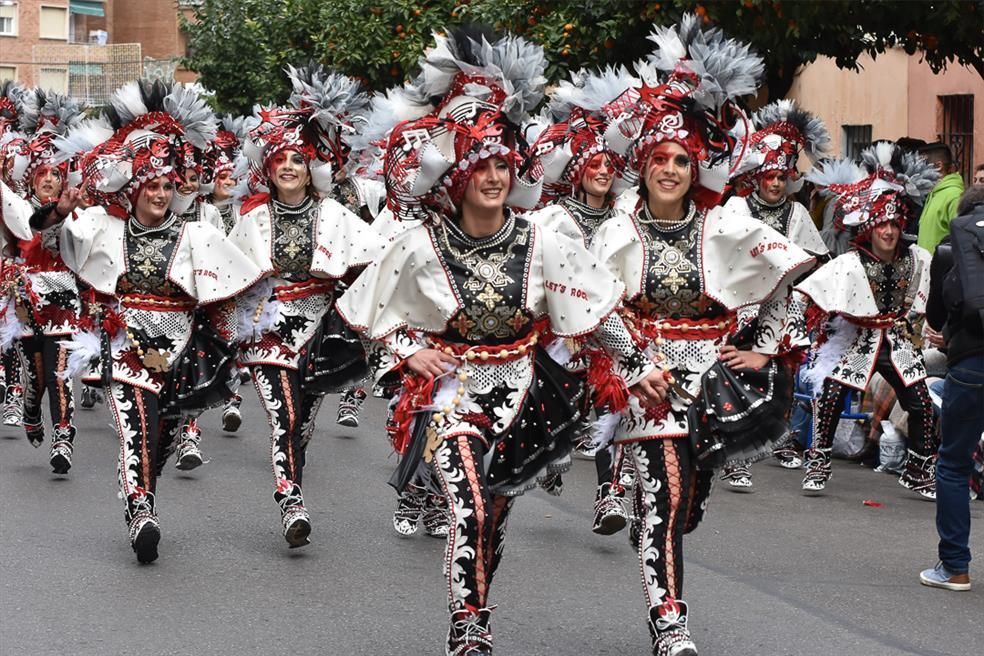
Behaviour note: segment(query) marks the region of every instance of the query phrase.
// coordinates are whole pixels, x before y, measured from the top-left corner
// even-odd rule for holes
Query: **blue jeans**
[[[984,429],[984,353],[962,359],[949,369],[943,401],[941,431],[941,443],[936,471],[937,489],[937,529],[940,537],[939,558],[949,572],[956,574],[967,573],[971,557],[969,546],[970,520],[969,481],[973,468],[973,453]]]

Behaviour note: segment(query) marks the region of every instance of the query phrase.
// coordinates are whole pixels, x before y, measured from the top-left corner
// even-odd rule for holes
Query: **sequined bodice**
[[[314,241],[314,233],[317,223],[318,205],[313,198],[309,197],[298,206],[290,206],[274,201],[270,203],[271,222],[272,260],[278,276],[286,280],[297,282],[310,278],[310,271],[313,257]]]
[[[217,207],[219,213],[222,220],[223,228],[227,235],[231,232],[236,223],[236,219],[231,203],[220,206]]]
[[[753,217],[754,217],[785,236],[788,236],[789,224],[792,213],[792,203],[787,199],[782,203],[775,206],[767,204],[755,194],[751,194],[746,199],[748,207]]]
[[[677,319],[688,318],[709,318],[726,314],[725,308],[703,294],[703,283],[701,267],[701,240],[705,215],[697,212],[692,219],[670,227],[661,226],[650,218],[644,206],[634,218],[643,242],[645,279],[642,293],[628,303],[643,316]]]
[[[61,228],[59,225],[55,225],[39,232],[41,246],[53,256],[60,259],[60,240]],[[36,211],[46,204],[40,200],[37,196],[32,194],[30,198],[31,207]]]
[[[128,221],[124,242],[124,256],[126,260],[126,269],[118,281],[117,288],[118,293],[133,293],[163,296],[181,296],[185,293],[168,279],[168,273],[181,232],[182,221],[178,219],[173,220],[164,228],[147,230],[143,228],[131,217]]]
[[[492,236],[478,239],[467,236],[454,222],[446,221],[434,228],[433,232],[438,251],[462,308],[449,321],[444,336],[448,341],[478,344],[509,343],[530,332],[533,322],[526,309],[526,287],[531,255],[532,228],[529,223],[509,215],[502,229]]]
[[[892,262],[885,262],[865,252],[861,252],[861,260],[865,270],[871,290],[880,313],[896,313],[903,309],[906,294],[912,281],[913,273],[913,259],[909,253],[905,253]]]
[[[611,208],[607,207],[597,209],[589,206],[573,197],[567,197],[559,202],[571,215],[577,223],[585,237],[586,245],[590,246],[595,234],[603,222],[609,218],[611,214]]]

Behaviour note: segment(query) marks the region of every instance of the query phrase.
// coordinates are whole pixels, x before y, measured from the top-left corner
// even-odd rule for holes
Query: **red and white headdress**
[[[65,177],[68,173],[68,163],[60,160],[54,144],[56,138],[65,134],[80,122],[82,109],[78,101],[71,97],[38,88],[25,93],[22,97],[19,126],[21,131],[27,138],[26,150],[28,158],[27,167],[23,174],[25,182],[29,187],[33,186],[33,177],[41,167],[58,166]]]
[[[917,153],[905,153],[892,142],[880,142],[862,151],[860,167],[847,160],[822,163],[808,173],[805,177],[822,189],[822,193],[833,197],[833,214],[835,227],[854,231],[858,240],[866,240],[874,227],[889,221],[903,227],[915,208],[932,189],[939,178],[938,170]]]
[[[543,203],[573,194],[578,190],[587,164],[598,154],[607,153],[619,171],[624,160],[608,147],[604,137],[610,117],[604,110],[609,104],[628,90],[638,86],[638,81],[624,68],[607,67],[599,72],[593,73],[583,70],[572,75],[572,80],[561,82],[550,95],[549,112],[553,122],[540,131],[530,150],[532,162],[527,175],[534,179],[544,177]]]
[[[459,205],[467,182],[479,162],[492,156],[506,160],[513,172],[513,181],[507,204],[525,208],[533,207],[539,199],[541,184],[522,179],[515,173],[526,157],[526,149],[517,137],[520,126],[529,112],[542,98],[546,80],[544,76],[546,61],[542,48],[514,35],[497,38],[470,27],[435,36],[435,45],[420,58],[421,73],[402,91],[402,97],[429,109],[425,116],[399,124],[389,132],[383,166],[388,204],[397,216],[426,215],[454,212]]]
[[[179,171],[200,167],[201,155],[215,138],[217,122],[213,112],[196,87],[159,82],[133,81],[115,91],[104,117],[84,121],[55,142],[61,159],[79,158],[83,186],[90,199],[123,219],[132,208],[132,196],[147,181],[160,177],[176,178]],[[171,209],[179,196],[175,194]]]
[[[756,189],[758,177],[770,171],[780,171],[788,176],[787,191],[792,194],[799,190],[803,181],[798,169],[799,151],[804,151],[812,163],[816,163],[826,152],[830,145],[830,136],[822,121],[810,113],[798,108],[792,100],[781,100],[764,107],[753,116],[755,131],[748,139],[748,147],[740,151],[740,161],[732,162],[735,172],[733,182],[737,193],[743,197]]]
[[[739,97],[755,93],[764,68],[763,60],[751,50],[749,45],[727,37],[719,28],[705,29],[700,18],[687,13],[676,26],[656,27],[650,37],[658,49],[635,67],[643,86],[626,91],[605,110],[615,115],[605,136],[609,145],[628,159],[623,177],[632,184],[638,181],[654,148],[666,141],[678,143],[686,149],[696,164],[693,168],[693,199],[700,207],[710,207],[718,203],[732,174],[731,161],[734,150],[746,147],[731,134],[737,123],[751,123],[734,101]],[[751,133],[750,125],[743,133]]]
[[[294,150],[304,155],[310,165],[313,186],[321,193],[329,193],[333,185],[334,173],[346,165],[350,149],[349,142],[364,125],[369,108],[369,97],[359,81],[316,64],[299,68],[288,66],[287,72],[292,85],[293,91],[286,106],[261,107],[255,110],[256,125],[250,129],[243,143],[243,152],[251,162],[248,186],[252,193],[266,193],[270,191],[269,166],[273,156],[284,150]]]
[[[23,101],[23,97],[27,92],[22,86],[11,80],[6,80],[0,86],[0,136],[6,133],[17,129],[20,121],[21,104]]]

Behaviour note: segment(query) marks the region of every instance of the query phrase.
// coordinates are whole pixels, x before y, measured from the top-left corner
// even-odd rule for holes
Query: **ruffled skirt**
[[[516,412],[515,418],[505,430],[497,435],[481,427],[494,424],[497,419],[490,406],[478,417],[464,417],[442,427],[441,433],[448,436],[469,433],[480,435],[488,447],[484,457],[485,483],[492,494],[503,496],[516,496],[534,487],[550,474],[566,471],[571,465],[570,453],[574,444],[588,427],[585,420],[584,403],[585,390],[581,378],[558,364],[541,348],[537,346],[533,359],[533,376]],[[407,449],[390,483],[398,490],[402,490],[413,477],[421,463],[427,442],[426,430],[431,420],[431,412],[425,410],[416,417]],[[494,388],[487,396],[492,397],[503,392]]]

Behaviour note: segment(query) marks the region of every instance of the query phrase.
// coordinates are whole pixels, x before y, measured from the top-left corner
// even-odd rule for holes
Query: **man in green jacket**
[[[964,182],[960,174],[954,171],[953,157],[949,145],[938,142],[920,148],[919,152],[939,169],[941,177],[926,199],[918,224],[918,245],[932,254],[939,243],[950,232],[949,223],[955,217],[959,199],[964,191]]]

